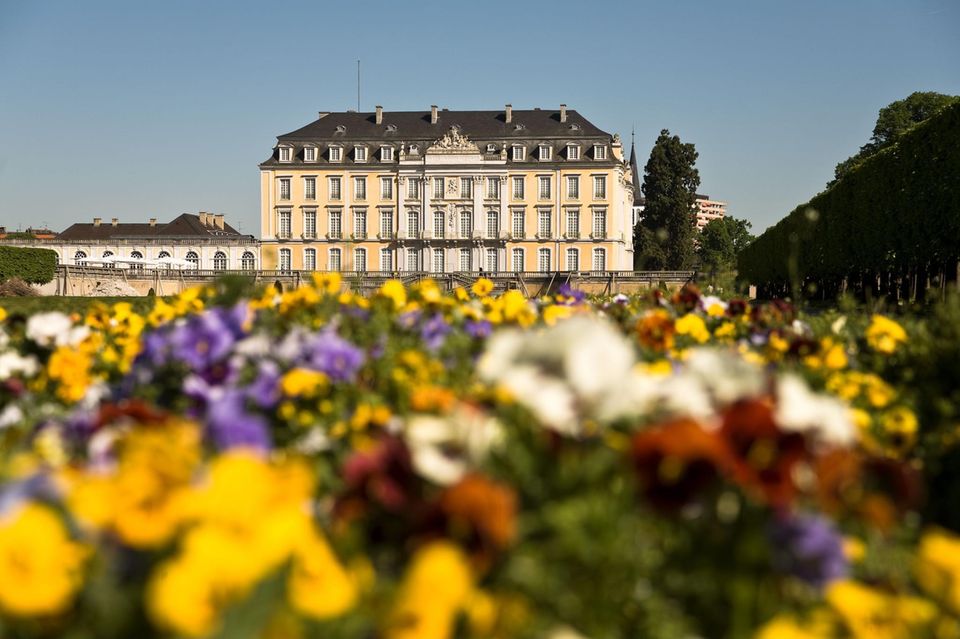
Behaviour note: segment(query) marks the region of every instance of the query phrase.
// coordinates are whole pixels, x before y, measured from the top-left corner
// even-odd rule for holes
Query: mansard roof
[[[211,214],[207,219],[208,223],[204,224],[199,215],[184,213],[168,223],[119,223],[115,225],[109,222],[93,223],[75,223],[58,235],[58,240],[70,241],[123,239],[204,238],[241,238],[245,237],[224,221],[222,230],[216,225]]]

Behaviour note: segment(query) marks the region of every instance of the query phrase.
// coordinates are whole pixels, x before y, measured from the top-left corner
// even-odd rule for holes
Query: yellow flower
[[[712,303],[706,310],[708,317],[723,317],[726,312],[725,308],[719,303]]]
[[[82,399],[93,380],[91,369],[92,362],[89,356],[80,350],[65,346],[61,346],[55,350],[48,361],[47,372],[50,378],[59,382],[56,391],[58,397],[68,403],[74,403]]]
[[[943,603],[955,613],[960,613],[960,537],[941,529],[934,529],[925,533],[920,540],[914,567],[914,573],[918,583],[925,593]]]
[[[907,335],[904,329],[896,322],[884,316],[874,314],[871,319],[871,322],[865,333],[868,344],[872,349],[884,354],[890,354],[896,351],[899,344],[907,341]]]
[[[327,376],[321,372],[303,368],[295,368],[284,374],[280,381],[281,390],[284,395],[288,397],[313,396],[320,390],[326,387],[328,380]]]
[[[467,302],[471,299],[469,293],[461,286],[457,286],[454,290],[454,295],[457,301],[463,302]]]
[[[342,287],[342,280],[340,274],[336,272],[315,272],[312,276],[314,287],[320,292],[329,295],[333,295],[339,293]]]
[[[405,306],[407,302],[407,294],[404,285],[398,280],[391,279],[383,284],[379,291],[379,295],[392,301],[395,310],[399,310]]]
[[[199,569],[186,560],[179,559],[166,562],[157,567],[148,584],[146,594],[147,611],[154,622],[179,634],[190,637],[202,637],[210,635],[216,630],[218,622],[217,602],[222,601],[224,593],[218,591],[216,584],[210,575],[201,574]]]
[[[558,305],[552,305],[547,307],[543,311],[543,321],[549,326],[554,326],[559,320],[569,318],[572,313],[572,308],[568,306]]]
[[[457,615],[469,602],[473,588],[473,580],[467,558],[458,547],[448,542],[434,542],[418,551],[414,557],[401,585],[398,597],[388,617],[384,635],[386,639],[447,639],[451,636]]]
[[[689,336],[699,343],[706,343],[710,338],[710,334],[703,319],[697,315],[689,313],[676,320],[675,325],[676,334]]]
[[[341,615],[353,607],[358,597],[358,586],[356,580],[340,563],[324,538],[315,532],[297,549],[287,583],[287,590],[291,605],[302,614],[318,619],[325,619]]]
[[[476,297],[484,297],[490,294],[494,288],[494,283],[490,280],[486,278],[478,278],[471,287],[471,290]]]
[[[657,376],[670,376],[673,372],[673,368],[671,362],[666,359],[662,359],[651,362],[638,364],[637,367],[640,371],[648,375]]]
[[[820,639],[824,637],[836,636],[835,621],[827,610],[816,609],[807,618],[801,619],[791,614],[779,614],[760,628],[755,636],[755,639]]]
[[[86,553],[84,547],[71,540],[63,523],[48,507],[29,502],[6,514],[0,522],[0,608],[13,616],[37,616],[57,614],[68,608],[82,582],[82,567]]]
[[[866,546],[863,541],[855,537],[848,536],[843,538],[843,552],[845,557],[852,563],[861,563],[866,556]]]
[[[885,437],[897,451],[902,452],[911,447],[915,441],[918,428],[918,421],[914,413],[908,408],[899,406],[885,412],[881,417],[880,421]]]
[[[826,592],[827,603],[837,612],[852,635],[857,639],[908,639],[918,636],[924,636],[936,617],[936,607],[928,601],[914,597],[888,594],[850,580],[841,580],[833,583]]]
[[[834,343],[832,339],[826,338],[822,343],[823,353],[822,357],[823,363],[829,370],[839,370],[845,368],[848,364],[848,359],[845,351],[842,345]]]
[[[716,328],[714,332],[715,337],[726,340],[735,336],[736,332],[736,326],[733,322],[725,321]]]
[[[6,319],[7,315],[7,312],[1,306],[0,309],[0,322],[2,322]]]

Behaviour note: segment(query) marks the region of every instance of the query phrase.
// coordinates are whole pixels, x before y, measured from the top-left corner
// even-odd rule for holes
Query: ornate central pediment
[[[469,153],[476,154],[480,153],[478,146],[462,133],[458,126],[452,126],[446,134],[431,145],[427,150],[427,154],[464,154]]]

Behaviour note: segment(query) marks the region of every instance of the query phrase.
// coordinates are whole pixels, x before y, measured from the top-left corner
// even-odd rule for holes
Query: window
[[[462,238],[470,238],[472,233],[472,219],[473,215],[471,210],[462,210],[460,213],[460,234]]]
[[[594,145],[594,160],[606,160],[607,155],[607,151],[606,146],[602,145]]]
[[[499,235],[500,226],[499,221],[499,212],[494,210],[487,211],[486,228],[486,237],[496,239]]]
[[[415,249],[407,249],[407,271],[416,272],[422,270],[421,265],[420,252]]]
[[[467,272],[472,270],[472,262],[471,249],[467,248],[461,248],[459,251],[459,263],[458,267],[459,271]]]
[[[380,251],[380,271],[393,271],[393,253],[391,249],[387,248],[382,248]]]
[[[579,176],[567,176],[566,180],[567,188],[567,197],[571,199],[579,199]]]
[[[606,237],[606,209],[595,209],[593,212],[593,227],[592,234],[595,239],[602,239]]]
[[[291,162],[291,148],[287,147],[279,147],[279,162]]]
[[[579,271],[579,250],[576,248],[568,248],[566,251],[566,271]]]
[[[393,213],[392,209],[385,209],[380,211],[380,239],[393,239]]]
[[[329,149],[329,158],[330,162],[342,162],[342,148],[337,146],[331,146]]]
[[[512,235],[514,239],[520,239],[525,237],[525,217],[524,210],[520,209],[515,209],[512,213]]]
[[[522,161],[525,155],[525,151],[524,147],[520,146],[512,146],[512,161]]]
[[[420,231],[419,212],[415,211],[408,211],[408,236],[411,238],[420,238]]]
[[[487,198],[492,199],[499,199],[500,195],[500,178],[494,177],[487,177]]]
[[[341,177],[329,177],[329,190],[330,194],[329,196],[331,200],[340,200],[342,196],[341,183]]]
[[[487,272],[494,273],[499,272],[498,255],[498,250],[495,248],[486,248],[486,254],[485,267]]]
[[[514,272],[522,272],[524,269],[524,249],[520,248],[514,248],[511,252],[511,267]]]
[[[291,196],[290,182],[291,182],[290,178],[281,178],[278,180],[278,184],[279,200],[289,200]]]
[[[281,239],[290,239],[291,235],[291,210],[280,210],[278,216],[278,228],[277,237]]]
[[[366,177],[354,177],[354,197],[358,200],[366,200]]]
[[[551,269],[551,252],[549,248],[540,248],[538,251],[538,270],[541,272],[549,272]]]
[[[316,239],[316,210],[314,209],[304,211],[303,230],[303,237],[306,239]]]
[[[365,239],[367,236],[367,218],[365,209],[356,209],[354,212],[354,228],[353,237],[357,239]]]
[[[539,186],[538,193],[540,199],[549,199],[551,196],[551,178],[548,176],[542,176],[537,179]]]
[[[342,239],[342,212],[338,209],[329,211],[329,228],[328,237],[331,239]]]
[[[580,149],[579,145],[574,145],[572,144],[567,146],[567,160],[580,160]]]
[[[131,260],[135,260],[142,261],[143,259],[143,254],[139,251],[135,250],[131,252],[130,257]],[[141,270],[143,269],[143,263],[133,263],[130,268]]]
[[[354,271],[361,272],[365,272],[367,269],[367,252],[365,248],[356,248],[354,251]]]
[[[524,192],[524,185],[525,181],[523,176],[514,176],[512,179],[513,188],[512,189],[514,199],[522,199],[525,197]]]
[[[191,264],[190,268],[195,269],[199,269],[200,262],[199,257],[197,253],[193,251],[188,251],[185,256],[185,260]]]
[[[440,248],[434,248],[432,254],[432,271],[436,273],[441,273],[445,271],[445,259],[444,250]]]
[[[355,146],[354,151],[354,158],[355,162],[367,162],[367,148],[364,146]]]
[[[107,250],[108,251],[104,251],[102,255],[102,259],[103,258],[111,257],[115,254],[111,251]]]
[[[595,248],[593,251],[593,259],[592,270],[597,271],[606,271],[606,252],[604,248]]]
[[[305,177],[304,180],[304,195],[305,199],[310,200],[316,200],[316,178],[312,177]]]
[[[566,236],[569,238],[579,238],[580,234],[580,226],[579,209],[568,209],[566,212]]]
[[[288,272],[292,270],[292,263],[291,250],[286,248],[279,249],[279,270],[283,272]]]
[[[540,145],[538,151],[538,160],[543,161],[550,160],[552,150],[550,146],[546,145]]]
[[[316,162],[316,148],[312,147],[304,147],[304,162]]]
[[[440,177],[433,178],[433,199],[442,199],[444,196],[444,178]]]
[[[420,180],[417,178],[407,178],[407,197],[414,199],[418,199],[421,197],[420,190]]]
[[[606,176],[594,176],[594,191],[593,195],[594,199],[606,199]]]
[[[380,160],[383,162],[389,162],[393,161],[394,150],[392,146],[382,146],[380,150]]]
[[[548,209],[542,209],[538,211],[538,238],[547,238],[551,237],[551,211]]]
[[[74,258],[75,263],[77,264],[84,260],[86,260],[87,256],[85,252],[83,251],[76,251]]]
[[[316,270],[316,249],[312,248],[305,248],[304,251],[303,268],[308,271],[312,271]]]
[[[468,177],[462,177],[461,180],[461,190],[460,194],[461,198],[470,198],[473,196],[472,189],[473,182],[472,178]]]
[[[241,257],[241,268],[244,270],[254,270],[256,266],[255,254],[249,251],[245,251]]]
[[[160,251],[158,255],[158,259],[170,258],[171,256],[169,252],[165,251]],[[108,253],[113,256],[113,252],[108,251],[104,253],[105,257]]]
[[[393,199],[393,177],[380,177],[380,195],[381,199]]]
[[[439,210],[434,212],[433,238],[444,238],[445,234],[445,217],[444,212]]]
[[[328,268],[332,271],[339,271],[342,269],[341,248],[329,248],[328,263]]]
[[[213,266],[214,270],[226,270],[227,266],[227,257],[225,253],[221,251],[217,251],[214,255],[213,260]]]

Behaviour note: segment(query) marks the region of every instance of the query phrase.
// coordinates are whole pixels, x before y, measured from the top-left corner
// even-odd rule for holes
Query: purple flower
[[[471,336],[475,338],[484,338],[489,336],[492,331],[492,326],[490,322],[486,320],[468,320],[465,321],[464,326],[465,331]]]
[[[305,364],[309,367],[324,373],[333,381],[352,381],[365,359],[364,352],[355,345],[339,336],[335,331],[327,329],[309,337],[305,344]]]
[[[830,521],[820,516],[812,515],[787,515],[776,518],[771,526],[769,536],[774,567],[781,573],[792,575],[818,588],[822,588],[834,580],[844,577],[848,571],[848,563],[843,551],[842,538]]]
[[[247,314],[246,304],[239,304],[232,308],[215,308],[190,317],[170,327],[166,327],[148,334],[144,338],[144,349],[140,356],[140,362],[145,362],[155,367],[168,363],[172,360],[184,362],[195,371],[203,370],[226,357],[235,343],[244,333],[243,325]]]
[[[236,389],[227,389],[208,400],[206,420],[210,435],[217,446],[222,449],[237,447],[249,447],[265,451],[270,449],[270,440],[267,422],[263,416],[250,413],[246,410],[244,393]]]
[[[587,297],[585,292],[572,288],[568,283],[563,283],[558,289],[558,294],[567,298],[571,298],[569,303],[574,304],[582,302]]]
[[[271,361],[262,361],[258,367],[257,375],[253,382],[246,388],[247,396],[252,400],[261,408],[270,408],[276,405],[280,400],[279,385],[280,373],[278,365]]]
[[[401,314],[397,317],[397,321],[400,326],[408,329],[413,328],[420,319],[422,312],[419,310],[412,310]]]
[[[447,336],[450,332],[451,328],[440,314],[435,314],[422,325],[420,330],[421,336],[427,348],[431,350],[437,350],[442,346]]]

